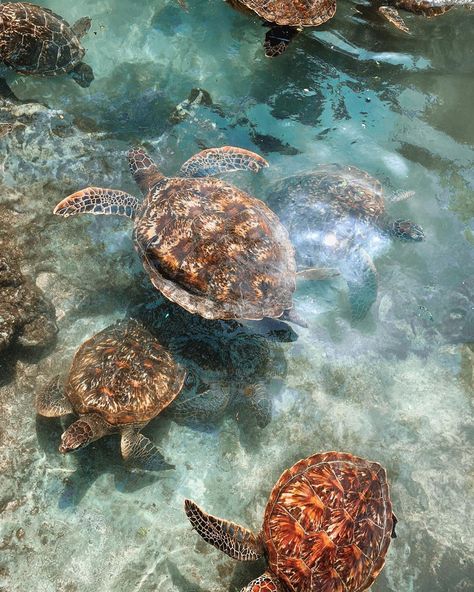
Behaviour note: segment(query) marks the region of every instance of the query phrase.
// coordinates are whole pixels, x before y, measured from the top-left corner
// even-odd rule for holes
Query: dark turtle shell
[[[85,53],[78,37],[68,23],[61,17],[48,9],[25,2],[0,4],[0,54],[2,62],[19,72],[25,74],[36,74],[44,76],[65,74],[73,69],[81,60]]]
[[[188,311],[210,319],[261,319],[265,317],[278,317],[292,306],[296,270],[295,255],[286,230],[277,217],[263,202],[216,178],[166,178],[159,182],[148,195],[135,221],[134,236],[136,247],[153,284],[166,297]]]
[[[380,465],[346,453],[329,452],[314,455],[297,463],[283,474],[273,489],[265,511],[263,535],[270,568],[282,581],[290,592],[312,591],[331,592],[361,592],[369,587],[382,569],[393,531],[394,521],[385,470]]]
[[[297,27],[303,27],[318,26],[333,17],[336,11],[336,0],[231,0],[231,4],[244,6],[253,11],[262,18],[269,22],[281,25],[285,25]]]
[[[135,321],[117,323],[104,329],[82,344],[75,355],[69,374],[66,386],[66,393],[76,413],[81,414],[98,413],[111,425],[139,424],[148,422],[168,406],[180,392],[185,378],[185,372],[174,360],[171,354],[139,323]]]

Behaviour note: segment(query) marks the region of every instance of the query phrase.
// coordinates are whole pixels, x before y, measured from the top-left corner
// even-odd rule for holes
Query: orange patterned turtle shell
[[[269,22],[284,25],[298,27],[311,27],[320,25],[333,17],[336,11],[336,0],[231,0],[231,4],[240,4],[250,9],[262,18]]]
[[[97,413],[110,424],[117,426],[146,423],[156,416],[174,400],[182,389],[186,373],[174,360],[170,353],[137,321],[125,321],[111,325],[82,344],[76,353],[70,370],[66,386],[66,393],[76,413],[81,414]]]
[[[386,553],[390,543],[394,522],[385,469],[380,465],[346,453],[329,452],[314,455],[297,463],[283,474],[273,489],[266,508],[262,534],[271,571],[280,578],[290,592],[361,592],[371,585],[383,567]]]
[[[295,253],[286,230],[277,217],[264,203],[233,186],[213,177],[199,178],[165,178],[159,181],[148,195],[135,220],[134,242],[152,282],[169,300],[178,304],[188,311],[210,319],[261,319],[265,317],[279,317],[286,309],[291,309],[296,275]]]

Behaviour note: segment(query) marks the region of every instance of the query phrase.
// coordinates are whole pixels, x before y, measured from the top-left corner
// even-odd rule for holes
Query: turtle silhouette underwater
[[[88,87],[94,78],[92,68],[82,61],[86,51],[81,44],[81,39],[89,30],[91,23],[91,18],[85,17],[80,19],[71,27],[64,19],[47,8],[24,2],[15,3],[4,3],[0,5],[0,62],[21,74],[43,76],[49,76],[70,75],[81,87]]]
[[[274,395],[282,389],[287,370],[285,351],[277,337],[258,331],[264,329],[259,322],[250,326],[234,321],[207,320],[197,315],[192,315],[164,298],[135,308],[131,314],[143,323],[167,348],[186,371],[186,381],[180,394],[166,410],[166,415],[177,422],[198,427],[206,427],[230,413],[245,425],[245,429],[252,429],[256,425],[262,429],[271,422]]]
[[[228,0],[229,4],[238,9],[250,11],[258,15],[270,29],[265,36],[264,48],[266,57],[276,57],[285,52],[288,46],[297,33],[306,27],[316,27],[324,23],[333,17],[336,11],[336,0]]]
[[[183,386],[186,373],[169,352],[137,320],[118,322],[101,331],[83,343],[75,355],[65,383],[57,375],[37,397],[36,406],[39,414],[48,417],[58,417],[74,413],[80,416],[62,435],[59,452],[66,453],[78,450],[104,436],[116,433],[121,434],[121,449],[122,457],[128,465],[152,470],[170,468],[157,448],[140,430],[165,409],[179,394]]]
[[[211,319],[238,319],[259,320],[265,317],[286,319],[304,324],[292,308],[292,296],[296,286],[296,265],[294,251],[286,230],[277,217],[264,203],[230,184],[211,176],[218,173],[247,169],[257,171],[268,164],[263,158],[247,150],[231,147],[207,149],[192,157],[181,167],[179,177],[164,177],[144,150],[129,151],[129,162],[132,173],[145,197],[142,202],[134,196],[119,190],[91,187],[79,191],[66,198],[55,207],[54,214],[65,217],[83,213],[126,216],[134,220],[134,243],[152,283],[165,297],[192,313]]]
[[[377,297],[378,283],[377,274],[372,258],[385,249],[392,238],[407,242],[418,242],[424,240],[424,233],[420,226],[408,220],[391,218],[387,212],[381,183],[367,173],[354,167],[331,164],[316,167],[312,172],[288,177],[269,189],[268,202],[279,214],[289,233],[296,250],[297,262],[304,277],[304,268],[311,268],[317,265],[336,269],[348,283],[352,320],[364,319]],[[404,192],[395,197],[396,202],[412,196],[412,192]]]
[[[326,452],[301,460],[283,473],[273,488],[266,506],[262,529],[257,535],[244,527],[207,514],[191,500],[185,500],[185,511],[193,527],[203,539],[231,557],[243,561],[250,561],[265,557],[268,569],[244,588],[241,592],[361,592],[370,587],[384,566],[386,553],[395,534],[396,519],[393,513],[385,469],[379,464],[342,452]]]

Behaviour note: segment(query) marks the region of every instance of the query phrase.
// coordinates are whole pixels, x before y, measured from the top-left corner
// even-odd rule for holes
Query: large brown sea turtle
[[[129,154],[130,169],[145,197],[142,202],[132,195],[119,190],[90,187],[68,196],[55,207],[54,213],[64,217],[84,213],[125,216],[134,219],[134,237],[135,245],[153,285],[166,297],[189,311],[210,319],[242,319],[259,320],[265,317],[299,320],[292,310],[292,296],[295,289],[296,267],[294,252],[286,230],[277,217],[264,203],[230,184],[209,175],[244,169],[256,171],[268,164],[263,158],[247,150],[231,147],[205,150],[195,155],[182,166],[178,177],[165,177],[143,150],[132,150]]]
[[[337,268],[348,284],[352,316],[354,320],[364,318],[377,298],[377,274],[372,259],[384,249],[391,237],[405,242],[418,242],[424,240],[424,233],[420,226],[408,220],[391,218],[387,211],[382,184],[367,173],[352,166],[329,164],[315,167],[311,172],[291,176],[270,187],[267,202],[278,214],[290,233],[290,237],[295,247],[298,265],[302,270],[322,265],[331,268]],[[398,195],[395,199],[400,200],[413,195],[408,192]]]
[[[0,62],[22,74],[45,76],[55,76],[69,74],[81,87],[88,87],[94,78],[91,67],[81,61],[86,52],[80,41],[90,28],[91,19],[87,17],[79,19],[72,27],[61,17],[50,10],[27,2],[9,3],[0,4]]]
[[[265,556],[268,567],[264,574],[247,585],[241,592],[361,592],[371,586],[383,567],[387,550],[393,537],[396,519],[393,514],[385,470],[381,465],[346,453],[329,452],[315,455],[298,462],[283,473],[271,492],[265,511],[262,530],[257,535],[241,526],[207,514],[190,500],[185,500],[185,511],[193,527],[205,540],[231,557],[240,560],[254,560]]]
[[[122,322],[107,327],[82,344],[75,355],[65,383],[59,377],[55,377],[37,398],[37,410],[40,415],[54,417],[75,413],[80,416],[62,435],[59,451],[65,453],[77,450],[104,436],[115,433],[121,433],[121,450],[124,460],[131,465],[146,468],[169,468],[156,446],[139,431],[169,405],[181,391],[185,378],[185,372],[174,360],[171,354],[137,321]]]

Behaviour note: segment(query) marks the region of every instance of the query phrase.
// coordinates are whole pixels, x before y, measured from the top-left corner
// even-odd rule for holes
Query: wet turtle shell
[[[166,297],[190,312],[199,314],[205,318],[233,319],[240,318],[260,320],[264,317],[278,317],[292,307],[292,295],[295,289],[296,265],[294,251],[286,230],[276,215],[261,201],[233,186],[215,178],[175,178],[163,178],[153,187],[135,221],[134,236],[136,247],[153,284]]]
[[[77,414],[82,415],[93,413],[101,415],[109,424],[117,426],[146,423],[156,416],[174,400],[181,390],[185,379],[185,372],[174,360],[171,354],[139,323],[135,321],[117,323],[98,333],[82,344],[75,355],[69,374],[66,386],[66,394]]]
[[[293,592],[315,590],[327,592],[361,592],[371,585],[383,567],[393,530],[394,520],[385,471],[381,465],[346,453],[330,452],[312,456],[299,462],[283,473],[273,489],[265,511],[263,534],[270,569]]]
[[[309,27],[318,26],[333,17],[336,11],[336,0],[231,0],[231,4],[238,6],[239,4],[253,11],[262,18],[271,23],[296,27]]]
[[[83,58],[85,51],[80,42],[79,34],[61,17],[50,10],[30,3],[19,2],[17,3],[8,3],[0,5],[0,60],[20,73],[47,76],[66,74],[75,68]]]

